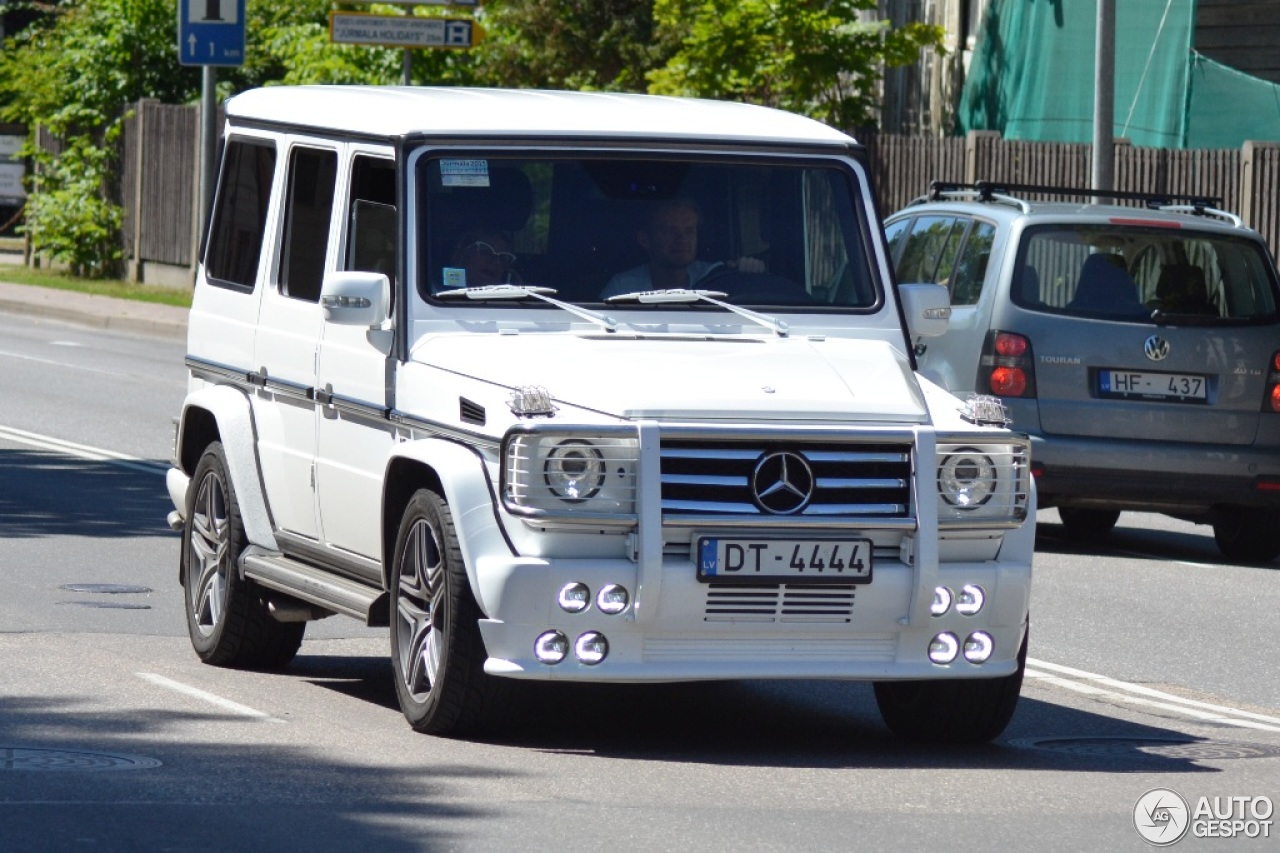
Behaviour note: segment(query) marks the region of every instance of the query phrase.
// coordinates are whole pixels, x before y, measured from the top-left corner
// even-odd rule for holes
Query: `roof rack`
[[[921,200],[936,201],[947,198],[970,197],[983,202],[995,201],[1014,204],[1025,210],[1026,203],[1015,194],[1033,193],[1047,195],[1114,199],[1144,202],[1147,208],[1166,211],[1218,216],[1228,220],[1239,228],[1243,221],[1237,216],[1220,209],[1221,197],[1168,193],[1155,193],[1064,187],[984,181],[969,184],[934,181],[930,183],[929,193]]]

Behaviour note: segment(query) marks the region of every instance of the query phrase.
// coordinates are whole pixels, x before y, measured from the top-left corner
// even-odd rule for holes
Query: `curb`
[[[14,284],[0,281],[0,311],[61,320],[102,329],[125,332],[138,332],[186,340],[188,308],[140,302],[112,297],[66,291],[30,285]]]

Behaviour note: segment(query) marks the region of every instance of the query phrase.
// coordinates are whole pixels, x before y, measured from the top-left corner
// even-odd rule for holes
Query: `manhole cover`
[[[81,583],[77,584],[63,584],[59,588],[67,591],[85,593],[114,594],[143,594],[152,592],[151,588],[138,585]]]
[[[1280,757],[1280,746],[1223,741],[1177,739],[1114,737],[1060,737],[1056,738],[1026,738],[1010,739],[1009,745],[1081,756],[1131,756],[1138,754],[1161,758],[1191,760],[1214,760]]]
[[[57,602],[61,605],[79,606],[82,607],[108,609],[121,609],[136,610],[151,609],[151,605],[125,602],[97,601],[63,601],[65,602]]]
[[[103,771],[147,769],[161,766],[161,761],[151,758],[131,755],[74,750],[0,746],[0,770],[63,771]]]

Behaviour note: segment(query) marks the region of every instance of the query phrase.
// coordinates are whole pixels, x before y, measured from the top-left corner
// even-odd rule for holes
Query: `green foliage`
[[[653,0],[660,42],[677,45],[667,64],[649,73],[653,93],[744,100],[806,114],[842,129],[874,125],[878,104],[876,92],[883,64],[892,67],[916,62],[922,49],[941,50],[945,33],[940,27],[914,23],[893,30],[886,21],[863,23],[856,13],[877,8],[876,0]]]
[[[493,85],[512,85],[522,87],[578,90],[643,91],[647,88],[646,72],[660,65],[666,54],[657,41],[651,0],[491,0],[478,13],[487,36],[475,50],[478,77]]]

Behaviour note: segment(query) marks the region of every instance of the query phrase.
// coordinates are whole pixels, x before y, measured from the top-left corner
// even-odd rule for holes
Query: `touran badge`
[[[1145,340],[1144,345],[1144,353],[1151,361],[1160,361],[1167,357],[1170,351],[1170,345],[1166,340],[1157,335],[1152,335]]]
[[[752,476],[752,491],[757,506],[768,513],[782,515],[797,513],[804,509],[812,499],[815,482],[813,474],[808,462],[801,454],[789,451],[768,453],[757,464]]]

